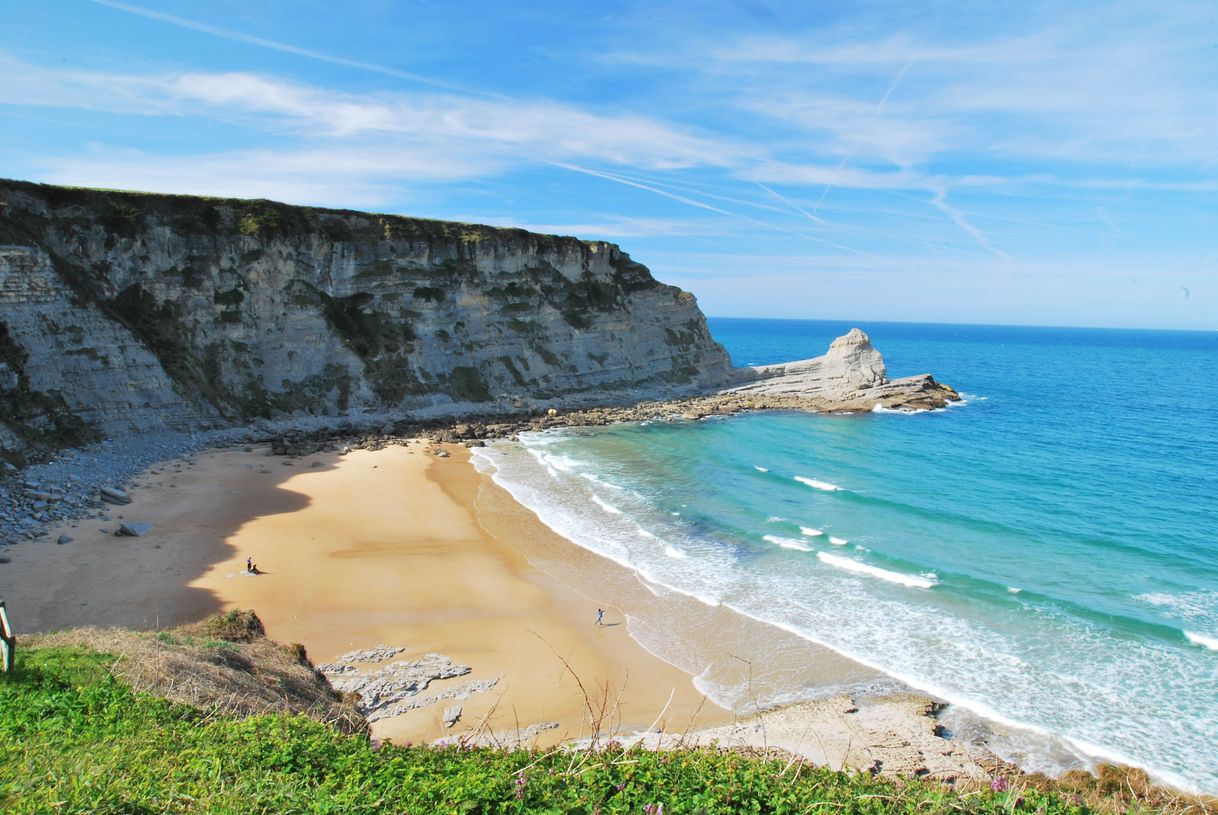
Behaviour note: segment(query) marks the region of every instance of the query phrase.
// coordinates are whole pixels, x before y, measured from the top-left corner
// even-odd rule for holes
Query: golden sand
[[[688,675],[648,653],[631,639],[622,612],[602,597],[590,597],[532,566],[519,550],[549,543],[574,549],[468,464],[466,450],[454,447],[450,458],[434,458],[418,443],[374,452],[331,453],[291,460],[231,449],[153,468],[133,492],[133,504],[113,509],[114,521],[90,521],[62,530],[77,540],[63,547],[44,542],[16,547],[4,574],[10,609],[21,630],[47,630],[85,624],[150,628],[171,626],[231,607],[256,609],[273,640],[303,643],[314,662],[327,662],[350,650],[386,645],[407,648],[397,659],[438,651],[473,669],[463,680],[499,678],[494,689],[463,701],[462,731],[475,726],[500,734],[543,721],[560,724],[541,738],[543,744],[591,733],[591,718],[626,733],[659,720],[670,729],[728,721],[730,714],[703,700]],[[448,733],[440,720],[443,703],[375,723],[375,734],[396,740],[428,741]],[[115,529],[119,517],[153,523],[153,530],[143,538],[119,538],[99,531]],[[606,573],[623,570],[588,553],[589,562]],[[247,556],[264,572],[254,577],[244,570]],[[605,626],[593,625],[598,606],[606,608]],[[497,536],[487,533],[487,513],[492,513]]]

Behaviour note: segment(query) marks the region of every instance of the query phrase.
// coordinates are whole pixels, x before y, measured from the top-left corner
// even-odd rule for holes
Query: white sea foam
[[[530,452],[534,454],[539,461],[548,467],[566,473],[576,473],[581,466],[586,466],[586,463],[568,456],[556,453],[548,453],[541,450],[534,451],[531,447]]]
[[[845,569],[825,568],[824,558],[768,558],[740,561],[734,557],[714,558],[718,541],[700,537],[696,550],[686,549],[686,531],[671,536],[671,548],[691,552],[688,558],[672,557],[668,542],[643,541],[629,515],[636,502],[619,504],[627,513],[611,516],[590,508],[588,481],[568,475],[550,482],[540,466],[510,443],[489,448],[497,472],[495,480],[536,511],[543,521],[577,543],[636,570],[641,582],[657,581],[660,596],[673,592],[733,610],[820,644],[990,719],[1040,733],[1059,733],[1084,752],[1145,766],[1153,775],[1183,789],[1214,790],[1217,777],[1211,770],[1212,737],[1218,718],[1210,697],[1178,679],[1213,669],[1215,651],[1191,638],[1168,642],[1148,641],[1130,649],[1050,611],[1034,622],[1045,630],[1043,639],[1018,630],[997,629],[939,608],[934,599],[941,592],[909,593],[883,579],[862,580]],[[1176,627],[1213,640],[1216,592],[1205,591],[1137,598],[1173,615]],[[1169,723],[1146,713],[1160,699],[1172,698],[1182,712]],[[1045,672],[1033,670],[1045,640],[1071,643],[1068,649],[1055,650]],[[1027,664],[1012,665],[997,658],[1003,653],[1019,654]],[[858,608],[861,613],[842,616],[841,608]]]
[[[831,483],[801,476],[795,476],[794,480],[816,489],[824,491],[843,491],[842,487]]]
[[[1218,618],[1218,591],[1194,591],[1178,594],[1159,592],[1134,595],[1133,599],[1156,606],[1168,609],[1186,620],[1195,621]]]
[[[841,546],[846,545],[849,541],[845,539],[833,536],[829,536],[829,543],[834,545]]]
[[[639,536],[650,539],[656,539],[656,535],[655,535],[647,530],[640,527],[638,530]]]
[[[558,471],[550,464],[548,456],[540,450],[532,448],[526,448],[527,452],[544,468],[551,478],[557,480],[560,476]]]
[[[802,535],[809,537],[816,537],[824,535],[824,531],[816,528],[801,526],[800,529]]]
[[[668,557],[676,559],[684,559],[689,556],[683,551],[671,545],[667,545],[665,548],[665,553]]]
[[[766,518],[767,523],[778,523],[783,522],[787,519],[780,516],[772,515]]]
[[[497,470],[490,456],[485,450],[485,448],[471,448],[471,462],[477,472],[485,474],[492,474]]]
[[[905,408],[889,408],[877,403],[873,408],[871,412],[876,413],[906,415],[912,415],[930,412],[928,409],[921,408],[917,409]]]
[[[621,491],[625,488],[621,486],[607,481],[593,473],[581,472],[580,476],[593,483],[616,491]]]
[[[760,472],[764,473],[769,472],[768,468],[756,465],[754,465],[754,469]]]
[[[1195,645],[1201,646],[1210,650],[1218,651],[1218,637],[1209,636],[1186,630],[1183,633],[1188,640]]]
[[[782,537],[773,535],[764,535],[763,540],[777,545],[784,548],[792,549],[802,551],[812,551],[812,547],[802,540]]]
[[[1017,587],[1007,587],[1007,591],[1012,594],[1017,594],[1021,593],[1022,589]]]
[[[590,496],[592,500],[595,503],[605,511],[611,514],[622,514],[622,510],[615,506],[610,504],[594,494]]]
[[[824,552],[818,552],[816,557],[826,564],[849,571],[864,574],[890,582],[910,587],[928,589],[932,588],[936,585],[936,581],[920,576],[904,574],[876,567],[850,558],[834,555]]]

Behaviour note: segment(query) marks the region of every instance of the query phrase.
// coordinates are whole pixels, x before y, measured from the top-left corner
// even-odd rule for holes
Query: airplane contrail
[[[547,162],[554,166],[600,178],[647,191],[691,206],[748,222],[769,229],[794,235],[801,238],[866,257],[868,253],[797,231],[758,220],[746,215],[730,211],[683,196],[606,172],[563,162]]]
[[[753,182],[763,190],[789,206],[816,223],[823,225],[828,225],[823,219],[809,212],[790,201],[772,189],[760,182]]]
[[[882,115],[884,106],[891,95],[895,90],[912,66],[918,60],[918,55],[914,54],[896,74],[876,106],[876,115]],[[812,211],[814,216],[817,211],[834,185],[830,182],[826,186]],[[837,174],[841,172],[852,157],[855,151],[853,148],[844,155],[836,169]]]
[[[508,98],[499,94],[472,88],[414,73],[366,62],[328,54],[273,40],[247,34],[115,0],[91,0],[93,3],[123,12],[232,41],[315,60],[380,74],[417,83],[465,93],[500,99]]]

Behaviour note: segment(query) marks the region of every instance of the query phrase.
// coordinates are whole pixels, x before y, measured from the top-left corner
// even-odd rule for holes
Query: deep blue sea
[[[664,422],[530,434],[482,452],[499,482],[564,536],[635,570],[644,581],[761,620],[1018,731],[1055,737],[1080,754],[1141,765],[1174,784],[1218,794],[1218,332],[1192,332],[769,320],[711,319],[711,330],[740,366],[820,356],[832,339],[858,324],[883,354],[891,377],[928,372],[965,394],[965,403],[940,411],[852,416],[762,413],[693,422]],[[733,697],[730,688],[706,689],[726,705]]]

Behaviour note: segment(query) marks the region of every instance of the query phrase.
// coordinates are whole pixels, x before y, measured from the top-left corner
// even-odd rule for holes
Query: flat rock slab
[[[341,692],[355,692],[360,698],[359,707],[369,722],[391,717],[444,700],[462,700],[495,687],[499,678],[468,681],[425,696],[419,695],[434,682],[464,676],[472,672],[468,666],[455,664],[447,655],[429,653],[411,661],[397,661],[387,665],[362,669],[351,663],[367,665],[384,662],[407,649],[382,645],[375,648],[348,652],[334,662],[319,665],[317,669],[325,674],[334,688]],[[450,706],[444,710],[444,720],[450,727],[460,718],[461,706]],[[449,716],[455,709],[455,716],[449,723]]]
[[[132,500],[128,493],[120,489],[108,487],[101,487],[99,490],[99,495],[102,501],[116,505],[121,505],[130,504]]]
[[[147,534],[152,528],[152,524],[141,522],[127,522],[120,524],[118,529],[114,532],[114,536],[120,536],[141,537]]]
[[[347,666],[354,670],[352,663],[378,663],[383,662],[405,651],[405,647],[395,647],[379,645],[373,648],[353,651],[343,654],[336,659],[334,664]],[[331,664],[320,666],[322,672],[330,672]]]

